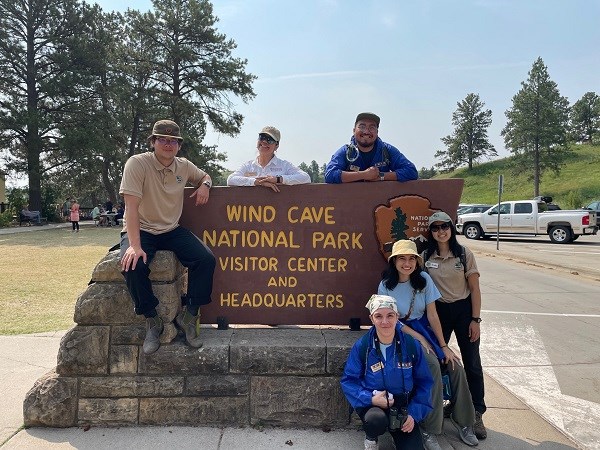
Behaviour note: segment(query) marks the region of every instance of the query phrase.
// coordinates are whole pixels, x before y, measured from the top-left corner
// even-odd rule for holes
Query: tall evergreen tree
[[[527,81],[521,83],[522,89],[512,98],[513,106],[505,112],[507,123],[502,132],[506,147],[517,157],[517,163],[520,170],[524,168],[530,170],[534,185],[534,196],[538,196],[541,178],[544,171],[549,169],[558,174],[569,149],[567,143],[567,130],[569,110],[567,98],[561,96],[556,83],[550,79],[547,68],[542,59],[538,58],[534,63],[528,77]]]
[[[497,156],[497,152],[488,139],[487,131],[492,122],[492,110],[483,110],[485,105],[480,99],[478,94],[469,93],[462,101],[457,103],[458,107],[452,116],[452,123],[455,127],[453,133],[440,139],[446,145],[446,150],[437,151],[434,157],[442,159],[436,166],[443,170],[451,171],[466,163],[471,170],[474,163],[483,157]]]
[[[29,174],[29,203],[31,209],[41,210],[41,185],[44,174],[65,162],[65,158],[51,157],[51,153],[59,151],[59,125],[76,105],[86,101],[86,92],[88,63],[92,55],[81,52],[80,39],[85,30],[92,8],[75,0],[0,0],[0,93],[0,149],[8,150],[7,169]]]
[[[600,98],[595,92],[588,92],[572,106],[570,113],[570,129],[571,137],[577,142],[585,142],[591,144],[597,139],[600,132]]]
[[[205,147],[201,145],[209,123],[216,131],[233,136],[239,133],[244,116],[235,111],[231,96],[236,96],[247,102],[255,96],[252,87],[255,76],[244,72],[248,61],[231,56],[236,46],[234,41],[217,32],[215,25],[218,19],[214,16],[211,3],[206,0],[153,0],[154,10],[143,14],[129,11],[133,33],[149,43],[152,50],[146,63],[153,71],[150,81],[157,100],[164,108],[163,116],[174,120],[181,126],[186,138],[181,154],[187,157],[210,173],[217,173],[223,170],[219,163],[225,161],[225,155],[217,152],[215,147]]]

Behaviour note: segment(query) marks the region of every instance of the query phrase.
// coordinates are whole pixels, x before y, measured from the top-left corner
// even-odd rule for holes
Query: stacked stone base
[[[266,426],[336,428],[347,426],[348,405],[338,384],[349,349],[362,333],[335,329],[274,329],[240,328],[221,330],[211,327],[203,328],[204,346],[198,350],[187,346],[173,323],[180,306],[180,296],[185,284],[185,272],[171,252],[159,252],[151,265],[154,290],[162,302],[158,310],[165,324],[161,348],[153,355],[145,355],[140,348],[145,334],[144,320],[133,313],[132,304],[118,267],[117,253],[113,252],[101,261],[94,271],[91,284],[78,299],[75,314],[76,326],[65,335],[60,345],[56,369],[38,380],[23,401],[25,426],[67,427],[91,425],[102,426],[147,425],[230,426]]]

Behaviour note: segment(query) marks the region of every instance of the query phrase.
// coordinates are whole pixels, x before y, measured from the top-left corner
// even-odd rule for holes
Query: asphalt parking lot
[[[582,236],[576,241],[569,244],[553,244],[547,235],[533,236],[502,236],[497,243],[496,236],[489,239],[470,240],[459,234],[458,239],[461,244],[466,246],[475,252],[480,252],[489,256],[511,259],[526,264],[552,268],[553,270],[562,271],[572,274],[576,274],[600,281],[600,235]]]

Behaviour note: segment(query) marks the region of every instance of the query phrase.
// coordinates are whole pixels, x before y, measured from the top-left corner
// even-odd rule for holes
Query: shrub
[[[565,205],[566,209],[580,209],[583,205],[583,199],[580,190],[569,191],[565,197]]]
[[[7,227],[11,224],[13,215],[11,209],[7,209],[5,212],[0,214],[0,228],[3,227]]]

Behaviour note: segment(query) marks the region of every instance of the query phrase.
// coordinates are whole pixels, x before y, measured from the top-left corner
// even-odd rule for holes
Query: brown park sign
[[[212,303],[202,308],[202,323],[217,323],[219,316],[230,324],[307,325],[348,325],[351,319],[359,319],[363,325],[370,323],[365,305],[370,296],[375,293],[387,260],[386,245],[398,239],[413,239],[421,250],[428,237],[427,217],[437,210],[442,210],[455,217],[464,182],[460,179],[421,180],[402,183],[392,182],[282,186],[280,194],[261,187],[213,187],[208,205],[196,207],[186,194],[181,224],[191,230],[210,247],[216,258]]]

